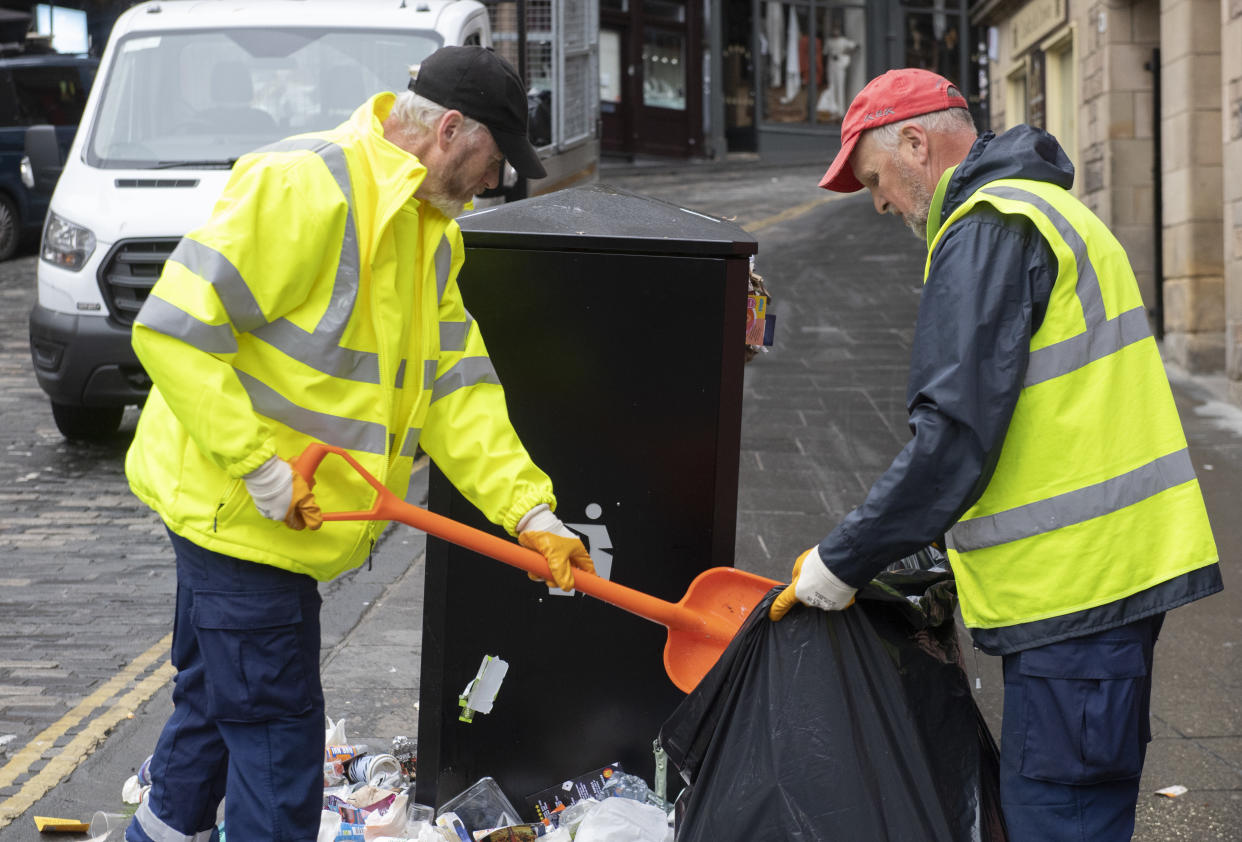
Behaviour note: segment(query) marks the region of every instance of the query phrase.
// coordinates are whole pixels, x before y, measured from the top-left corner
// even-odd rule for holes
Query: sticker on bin
[[[465,688],[459,698],[459,705],[462,709],[458,720],[468,723],[472,722],[475,713],[489,713],[492,709],[495,698],[508,669],[508,663],[497,656],[485,655],[476,675]]]

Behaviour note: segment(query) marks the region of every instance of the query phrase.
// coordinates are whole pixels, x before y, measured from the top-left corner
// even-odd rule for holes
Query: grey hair
[[[897,148],[900,130],[904,125],[915,123],[921,126],[929,133],[953,133],[968,130],[975,135],[979,134],[968,109],[954,107],[883,125],[868,131],[876,143],[891,153]]]
[[[440,118],[451,109],[445,107],[410,90],[398,92],[391,113],[410,131],[416,133],[433,131]],[[483,127],[482,123],[463,114],[463,127],[465,135],[469,137]]]

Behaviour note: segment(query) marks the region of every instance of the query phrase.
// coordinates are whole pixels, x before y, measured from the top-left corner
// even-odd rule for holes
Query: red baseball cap
[[[840,150],[819,184],[821,188],[846,193],[858,191],[865,186],[855,178],[848,159],[863,131],[884,125],[951,108],[968,108],[966,100],[949,80],[931,71],[915,68],[906,68],[888,71],[872,80],[859,92],[850,105],[842,122]]]

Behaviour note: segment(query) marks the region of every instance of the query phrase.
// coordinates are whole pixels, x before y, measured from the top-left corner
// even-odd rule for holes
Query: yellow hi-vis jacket
[[[510,423],[503,394],[477,325],[464,308],[456,281],[465,253],[458,224],[412,196],[427,172],[418,159],[383,139],[382,127],[396,96],[380,93],[335,130],[292,137],[239,159],[208,223],[186,235],[174,251],[133,325],[133,346],[154,383],[125,463],[131,488],[174,532],[208,549],[327,580],[364,562],[384,522],[326,522],[319,531],[294,531],[259,514],[241,478],[273,456],[295,458],[312,440],[342,446],[398,496],[406,495],[417,444],[486,517],[513,533],[519,519],[539,502],[555,506],[550,479],[531,460]],[[323,511],[368,509],[376,494],[343,460],[329,455],[316,474],[315,495]]]
[[[1032,337],[1025,379],[994,472],[984,492],[948,533],[948,548],[966,626],[988,629],[1039,621],[1109,604],[1218,561],[1204,503],[1166,375],[1126,253],[1100,220],[1063,188],[1035,180],[1003,179],[987,183],[954,210],[932,240],[927,263],[946,230],[982,202],[1003,213],[1027,216],[1047,241],[1059,266],[1044,319]]]

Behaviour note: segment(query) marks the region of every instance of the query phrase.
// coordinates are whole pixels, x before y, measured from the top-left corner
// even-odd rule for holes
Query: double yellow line
[[[175,670],[167,660],[172,638],[171,633],[136,658],[121,671],[76,705],[55,723],[36,736],[0,768],[0,788],[12,785],[33,766],[58,739],[76,728],[103,706],[102,711],[90,721],[34,775],[27,780],[16,793],[0,803],[0,829],[21,815],[77,768],[102,742],[109,732],[122,720],[132,716],[137,707],[149,699],[174,676]],[[143,679],[137,680],[155,662],[164,659],[163,663]]]

